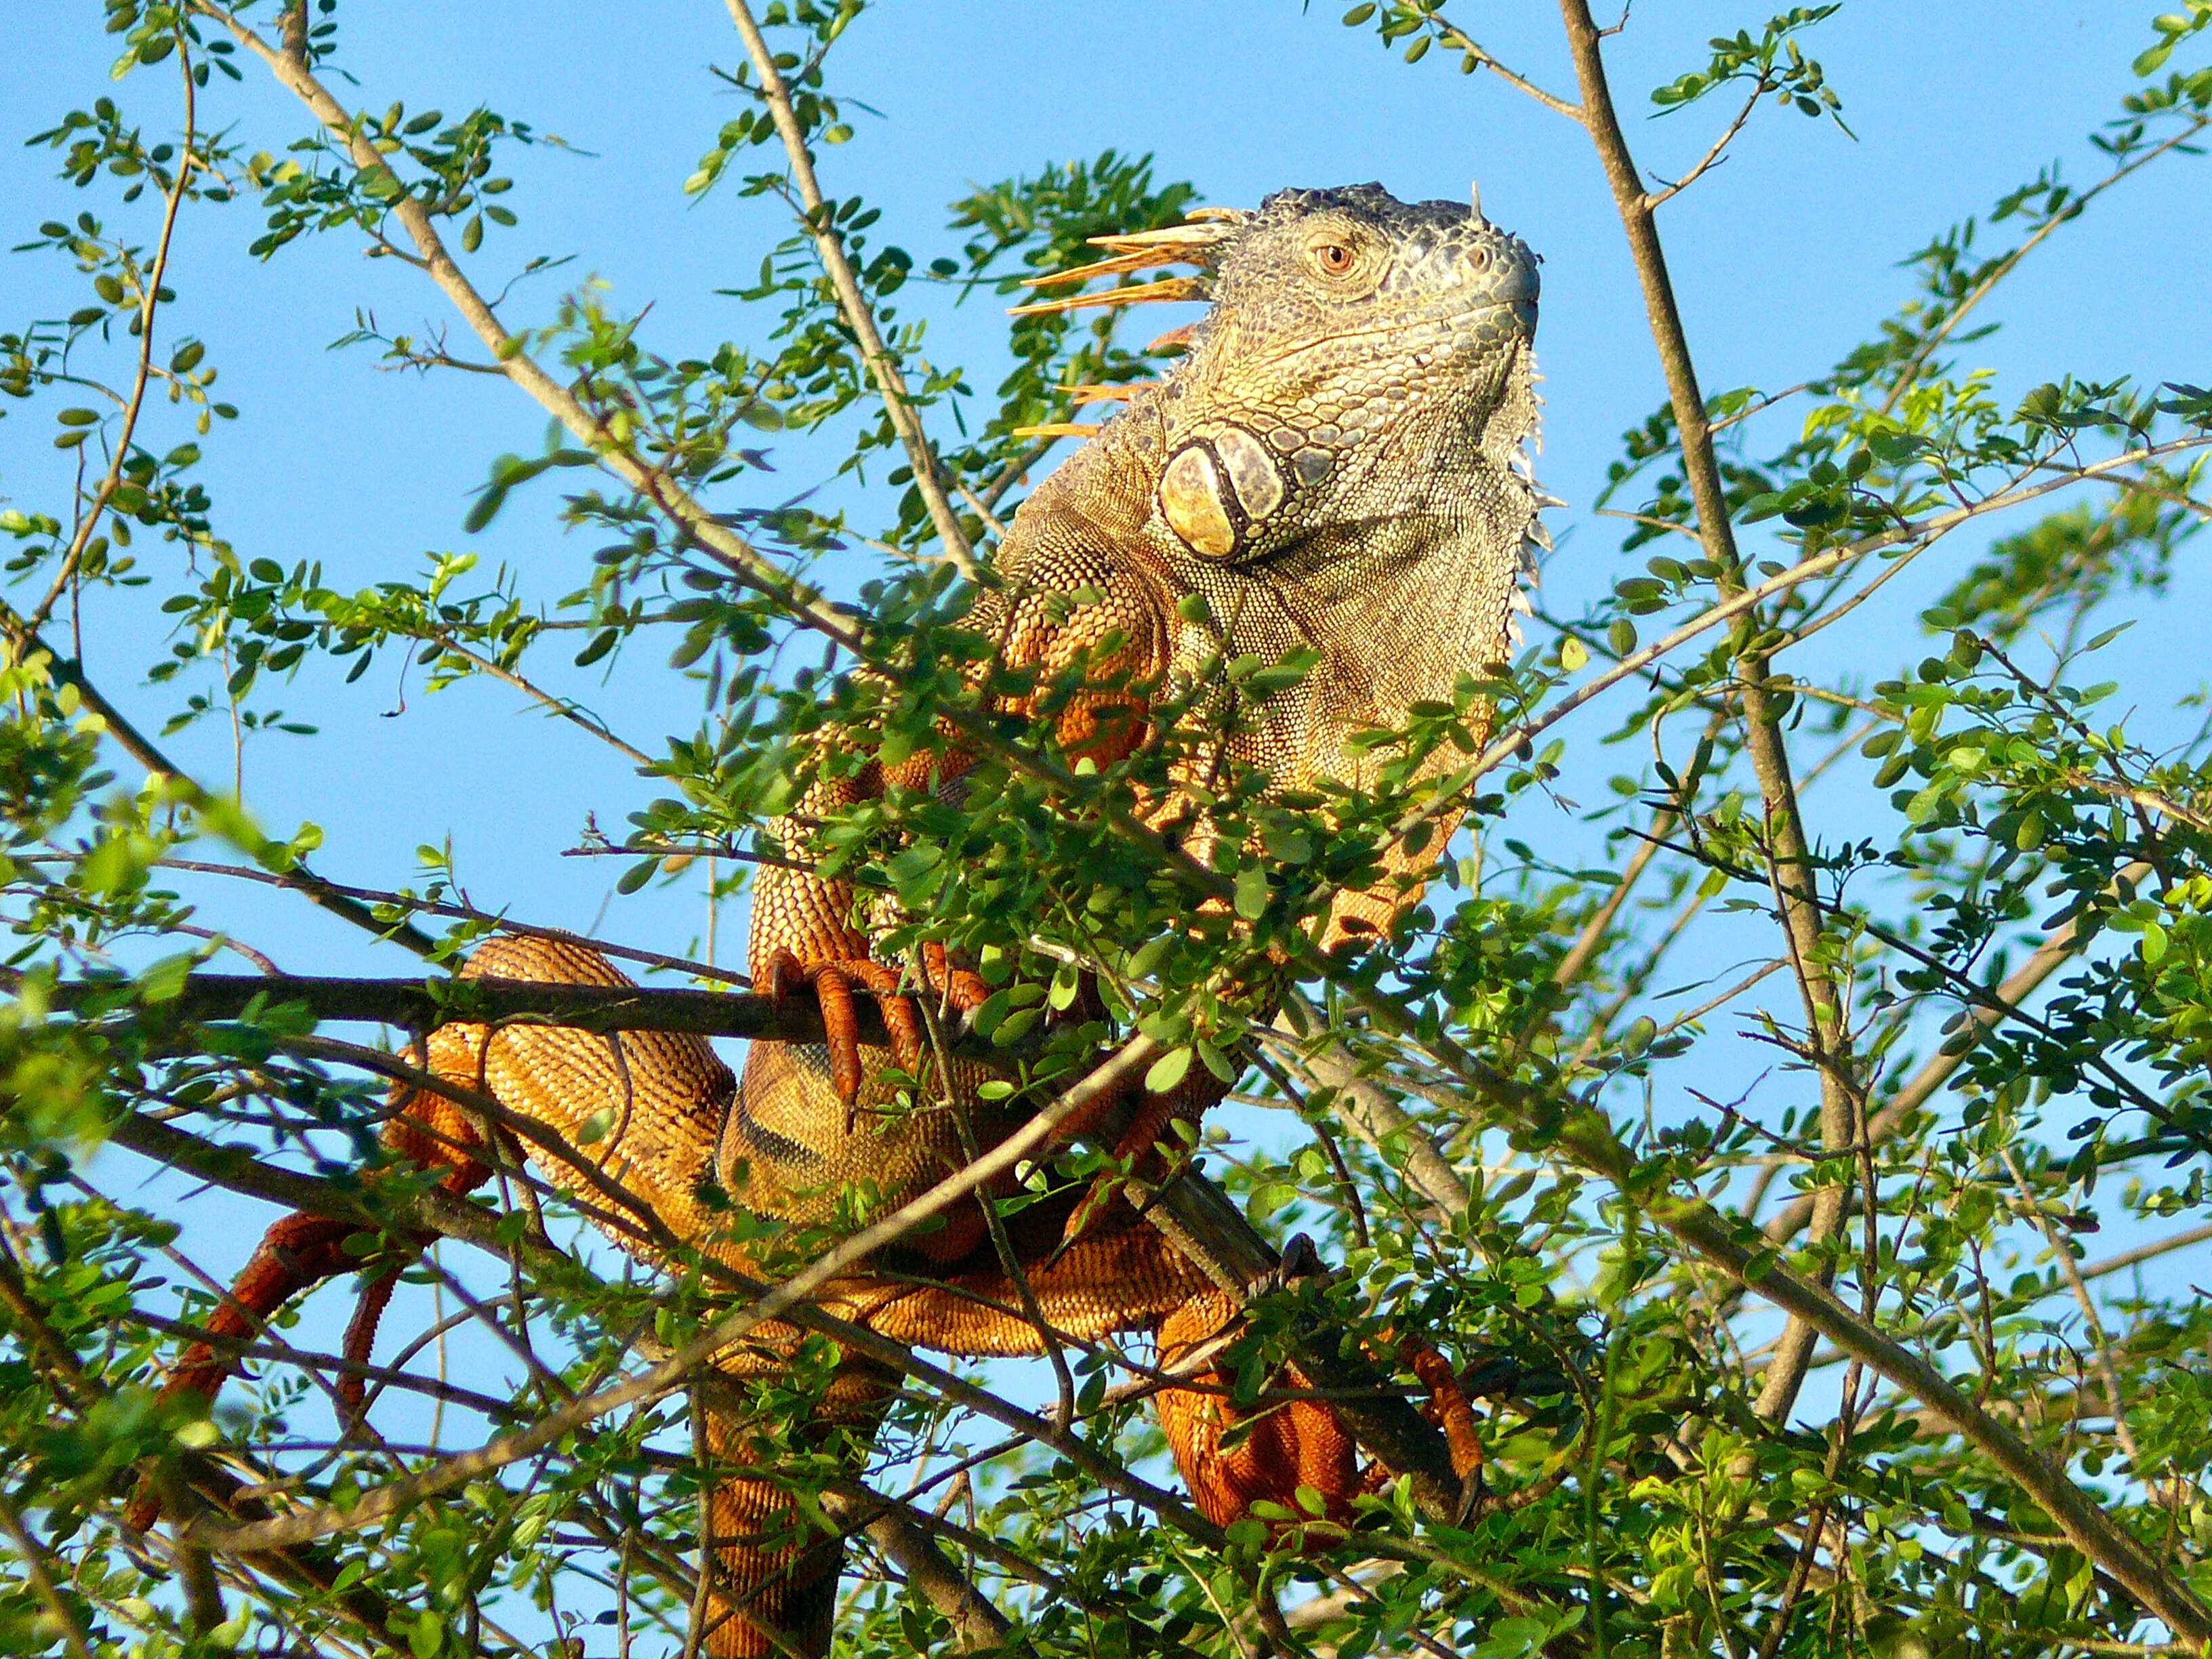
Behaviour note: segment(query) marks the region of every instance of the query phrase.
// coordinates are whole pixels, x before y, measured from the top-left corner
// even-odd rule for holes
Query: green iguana
[[[1187,263],[1200,274],[1044,302],[1052,308],[1147,297],[1210,297],[1184,359],[1127,405],[1023,502],[969,620],[995,642],[999,668],[1035,686],[1079,660],[1097,686],[1057,715],[1062,749],[1109,765],[1147,736],[1147,714],[1221,655],[1318,653],[1304,681],[1261,702],[1222,738],[1231,760],[1266,772],[1276,790],[1370,777],[1354,732],[1403,726],[1416,702],[1451,700],[1462,678],[1506,658],[1542,503],[1528,474],[1538,260],[1473,204],[1401,202],[1368,185],[1273,194],[1255,211],[1209,210],[1177,228],[1102,240],[1114,254],[1060,281]],[[819,995],[828,1043],[753,1043],[738,1079],[695,1036],[448,1024],[428,1039],[430,1068],[541,1122],[686,1240],[712,1241],[723,1226],[698,1196],[710,1170],[740,1205],[795,1223],[826,1221],[844,1184],[864,1179],[896,1206],[965,1162],[952,1112],[879,1113],[921,1043],[899,965],[871,954],[872,915],[852,888],[803,868],[808,823],[878,791],[955,787],[966,761],[956,748],[816,782],[783,833],[794,865],[764,868],[754,899],[750,958],[757,985]],[[1072,1198],[1025,1207],[1009,1224],[1026,1285],[1011,1285],[975,1205],[824,1291],[825,1306],[901,1342],[963,1355],[1039,1353],[1044,1343],[1019,1291],[1049,1326],[1082,1338],[1152,1329],[1168,1358],[1215,1334],[1234,1311],[1214,1285],[1129,1206],[1104,1206],[1076,1226]],[[841,1546],[813,1538],[773,1474],[727,1474],[715,1491],[703,1650],[721,1656],[827,1652]],[[1352,1446],[1328,1407],[1307,1400],[1264,1417],[1224,1454],[1219,1441],[1234,1416],[1207,1373],[1158,1397],[1172,1447],[1198,1506],[1218,1522],[1309,1485],[1340,1509],[1359,1487]],[[347,1224],[298,1215],[275,1226],[210,1329],[243,1334],[304,1285],[349,1267]],[[386,1139],[465,1191],[486,1178],[476,1121],[427,1089],[404,1102]],[[477,951],[466,975],[613,985],[629,983],[602,956],[580,945],[505,938]],[[1339,896],[1323,940],[1387,925],[1419,890],[1419,860],[1395,848],[1374,889]],[[849,1358],[816,1418],[824,1431],[864,1446],[895,1378]],[[1443,1362],[1424,1349],[1414,1362],[1462,1462],[1476,1455],[1470,1419]],[[975,1092],[988,1067],[957,1060],[949,1073],[981,1146],[996,1145],[1019,1119]],[[1203,1112],[1224,1089],[1201,1069],[1168,1098],[1142,1103],[1143,1146],[1165,1115]],[[744,1422],[711,1412],[705,1439],[715,1455],[742,1469],[751,1455]],[[939,950],[927,975],[951,1006],[973,1006],[981,985]],[[893,1050],[861,1045],[851,1012],[855,988],[881,999]],[[227,1364],[204,1347],[185,1359],[171,1387],[212,1395]],[[364,1357],[391,1276],[369,1284],[348,1348]],[[774,1340],[722,1361],[740,1374],[776,1364]],[[581,1190],[578,1168],[539,1158],[554,1183]]]

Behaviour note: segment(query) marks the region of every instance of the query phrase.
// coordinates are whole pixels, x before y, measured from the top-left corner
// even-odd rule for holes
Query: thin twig
[[[2125,163],[2075,198],[2063,210],[2054,213],[2016,249],[2000,258],[1975,286],[1954,306],[1940,325],[1931,331],[1901,371],[1877,411],[1887,416],[1916,381],[1934,353],[1958,326],[2033,251],[2063,225],[2075,218],[2100,195],[2167,152],[2183,147],[2212,123],[2212,118],[2201,115],[2178,133]]]
[[[774,54],[744,0],[726,0],[726,4],[761,82],[760,92],[786,149],[805,225],[837,297],[840,312],[853,332],[908,458],[913,477],[951,562],[971,580],[979,575],[972,548],[945,493],[935,455],[921,427],[898,363],[884,343],[817,179],[807,138]]]
[[[655,765],[653,758],[622,738],[595,717],[587,714],[571,701],[547,692],[526,678],[457,641],[441,630],[428,636],[442,649],[465,660],[480,672],[491,676],[528,696],[556,714],[621,751],[643,769]]]
[[[1586,124],[1583,107],[1553,94],[1503,64],[1462,29],[1440,19],[1433,19],[1442,36],[1456,43],[1463,52],[1469,54],[1482,66],[1547,108],[1579,124]]]
[[[2073,1255],[2071,1243],[2041,1210],[2021,1164],[2009,1146],[2002,1146],[1998,1154],[2020,1193],[2026,1215],[2039,1230],[2057,1260],[2083,1314],[2114,1425],[2114,1432],[2129,1458],[2131,1475],[2140,1481],[2149,1475],[2129,1419],[2126,1398],[2106,1331],[2085,1279]]]
[[[198,163],[193,147],[196,138],[196,90],[190,46],[179,30],[176,53],[182,75],[185,120],[177,173],[166,198],[163,218],[153,261],[144,282],[138,316],[141,344],[133,388],[124,406],[122,426],[109,466],[71,540],[48,591],[24,622],[25,631],[34,635],[42,629],[78,569],[96,527],[118,487],[151,380],[155,318],[177,222],[192,172]]]
[[[60,1627],[63,1638],[74,1659],[95,1659],[87,1634],[75,1612],[62,1597],[47,1565],[49,1553],[31,1533],[21,1515],[3,1491],[0,1491],[0,1524],[16,1546],[35,1595]]]
[[[1753,90],[1738,113],[1700,160],[1680,178],[1656,193],[1648,193],[1643,198],[1646,211],[1654,210],[1688,188],[1721,161],[1725,149],[1740,132],[1770,88],[1770,83],[1763,77],[1755,80]]]

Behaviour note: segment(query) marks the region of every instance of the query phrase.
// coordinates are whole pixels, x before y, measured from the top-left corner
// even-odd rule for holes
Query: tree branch
[[[820,1496],[824,1512],[845,1531],[863,1531],[881,1553],[906,1575],[909,1587],[917,1590],[951,1625],[956,1641],[962,1651],[1003,1650],[1016,1659],[1035,1659],[1035,1650],[1025,1641],[1012,1641],[1014,1625],[964,1577],[909,1507],[855,1483],[825,1490]]]
[[[503,1024],[525,1020],[589,1031],[653,1030],[814,1043],[825,1040],[817,1006],[804,999],[781,1005],[767,994],[673,988],[623,988],[491,979],[415,980],[193,973],[173,998],[151,1003],[143,1011],[150,1017],[185,1024],[237,1019],[252,1006],[304,1005],[317,1020],[370,1022],[422,1032],[453,1021]],[[70,980],[41,989],[49,1008],[92,1017],[135,1006],[136,981]],[[890,1043],[878,1010],[871,1000],[854,1004],[862,1042],[880,1047]],[[0,988],[21,993],[30,981],[21,969],[0,969]],[[981,1053],[1005,1053],[971,1037],[969,1043]]]
[[[1817,877],[1765,658],[1751,648],[1761,629],[1756,606],[1747,608],[1732,623],[1747,750],[1759,786],[1771,848],[1770,866],[1805,1013],[1807,1036],[1818,1063],[1822,1143],[1832,1154],[1844,1154],[1854,1143],[1856,1112],[1844,970],[1830,960],[1817,890]],[[1697,514],[1698,533],[1717,572],[1717,585],[1725,598],[1743,592],[1742,568],[1701,392],[1653,212],[1662,200],[1644,191],[1615,111],[1602,58],[1601,37],[1586,0],[1561,0],[1561,9],[1582,94],[1585,125],[1599,153],[1634,259],[1680,438],[1684,467]],[[1801,1388],[1814,1341],[1811,1327],[1794,1322],[1764,1380],[1755,1409],[1770,1422],[1785,1420]],[[1840,1188],[1816,1194],[1811,1231],[1816,1245],[1830,1241],[1842,1224],[1845,1194]],[[1750,105],[1697,171],[1707,167],[1751,111]]]
[[[799,620],[857,653],[862,621],[766,558],[666,475],[647,464],[592,416],[567,388],[555,380],[507,328],[452,258],[426,206],[406,186],[346,111],[307,67],[273,47],[240,18],[212,0],[189,0],[194,10],[221,23],[310,109],[358,169],[392,187],[387,207],[416,250],[424,269],[499,362],[504,374],[594,453],[612,473],[649,500],[750,586],[790,606]]]
[[[726,0],[726,8],[761,82],[761,91],[787,152],[808,230],[837,296],[840,311],[854,333],[907,455],[915,482],[949,557],[963,575],[973,580],[979,574],[971,547],[944,489],[933,452],[922,429],[897,362],[885,346],[818,185],[808,145],[774,54],[744,0]]]

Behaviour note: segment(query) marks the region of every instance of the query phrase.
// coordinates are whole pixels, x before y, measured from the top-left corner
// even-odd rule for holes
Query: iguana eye
[[[1329,275],[1340,276],[1349,271],[1355,262],[1355,255],[1352,248],[1339,243],[1322,243],[1313,248],[1314,258],[1322,270]]]

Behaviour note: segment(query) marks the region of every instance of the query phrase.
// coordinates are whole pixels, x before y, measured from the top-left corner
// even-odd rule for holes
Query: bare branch
[[[915,483],[951,561],[971,580],[978,574],[971,547],[944,490],[934,453],[921,427],[898,363],[884,343],[817,180],[809,145],[774,55],[744,0],[725,0],[761,84],[761,92],[787,151],[806,226],[837,296],[840,311],[853,331],[907,455]]]
[[[1443,37],[1453,42],[1480,65],[1548,109],[1579,124],[1587,124],[1583,108],[1551,93],[1505,66],[1460,28],[1438,18],[1432,18]]]
[[[1846,1151],[1853,1138],[1854,1111],[1845,994],[1838,969],[1823,966],[1823,927],[1808,836],[1765,659],[1749,648],[1759,629],[1755,603],[1732,621],[1747,750],[1759,785],[1771,850],[1771,870],[1804,1009],[1808,1037],[1818,1058],[1823,1141],[1832,1152]],[[1724,597],[1744,592],[1741,567],[1705,409],[1654,216],[1657,201],[1643,190],[1614,107],[1602,59],[1601,37],[1585,0],[1560,0],[1583,100],[1584,123],[1600,155],[1634,259],[1675,418],[1699,531]],[[1801,1326],[1786,1334],[1781,1354],[1769,1370],[1756,1407],[1771,1421],[1787,1418],[1813,1349],[1811,1328]],[[1813,1227],[1823,1240],[1842,1224],[1844,1194],[1839,1189],[1818,1195]]]
[[[526,1020],[590,1031],[659,1030],[802,1042],[823,1042],[818,1009],[802,999],[781,1006],[772,996],[681,988],[628,988],[526,981],[501,978],[417,980],[196,973],[186,978],[175,997],[149,1006],[155,1018],[187,1024],[239,1018],[252,1006],[304,1005],[318,1020],[373,1022],[422,1032],[453,1021],[499,1024]],[[42,991],[49,1008],[91,1015],[130,1005],[133,981],[68,980]],[[890,1042],[872,1003],[855,1004],[862,1042],[880,1045]],[[0,988],[21,990],[27,981],[21,969],[0,969]]]
[[[655,764],[653,758],[615,734],[608,726],[570,700],[547,692],[526,678],[453,639],[446,631],[438,630],[428,636],[441,648],[463,659],[478,670],[524,693],[552,713],[620,751],[644,769]]]

